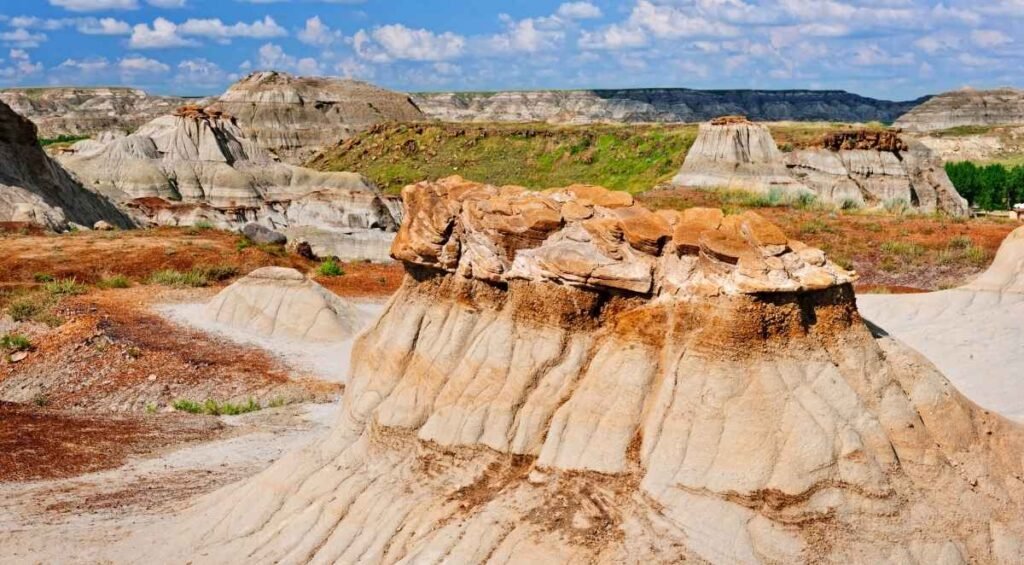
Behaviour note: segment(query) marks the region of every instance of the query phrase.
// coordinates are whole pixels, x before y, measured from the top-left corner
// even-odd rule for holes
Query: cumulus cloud
[[[0,42],[6,45],[22,48],[32,48],[37,47],[43,42],[47,41],[47,35],[43,33],[33,33],[23,28],[20,28],[5,32],[0,32]]]
[[[32,62],[31,57],[28,52],[22,49],[11,49],[8,53],[8,57],[9,61],[0,60],[0,81],[9,82],[17,82],[18,80],[38,74],[43,70],[42,64]]]
[[[97,74],[105,71],[110,68],[110,62],[105,58],[101,57],[99,58],[77,59],[66,59],[55,68],[59,71],[71,71],[88,74]]]
[[[320,16],[315,16],[306,20],[304,28],[297,33],[298,40],[309,45],[324,47],[328,46],[342,39],[342,34],[332,29],[321,21]]]
[[[379,27],[368,33],[363,30],[358,31],[353,38],[353,47],[361,57],[374,62],[386,62],[391,60],[436,61],[455,58],[461,55],[466,46],[466,37],[450,32],[437,33],[424,29],[412,29],[400,24],[392,24]]]
[[[507,15],[501,14],[500,19],[506,27],[506,31],[487,38],[485,43],[491,50],[499,53],[516,52],[534,53],[554,49],[563,41],[565,34],[560,28],[562,22],[545,18],[528,18],[520,20],[515,20]]]
[[[136,0],[48,0],[51,5],[60,7],[70,11],[82,12],[114,10],[129,10],[138,8],[138,4]]]
[[[148,4],[155,7],[167,9],[171,9],[182,8],[186,6],[186,0],[146,0]]]
[[[556,11],[556,15],[569,19],[590,19],[599,18],[603,15],[601,9],[590,2],[584,1],[562,3]]]
[[[858,47],[854,49],[851,60],[852,64],[863,67],[884,66],[898,66],[914,64],[915,60],[913,54],[907,53],[896,55],[881,49],[878,45],[871,44]]]
[[[976,29],[971,32],[971,40],[976,45],[987,48],[998,47],[1012,42],[1012,38],[1002,31],[989,29]]]
[[[130,74],[145,74],[166,73],[171,69],[168,65],[153,59],[140,56],[125,57],[119,61],[117,66],[120,71]]]
[[[323,71],[318,61],[310,57],[297,58],[286,53],[280,45],[268,43],[260,47],[258,51],[258,64],[261,69],[291,71],[303,75],[322,75]]]
[[[219,18],[203,19],[189,19],[176,27],[181,35],[206,37],[223,40],[239,37],[268,39],[287,35],[287,31],[282,27],[270,16],[266,16],[261,20],[257,20],[250,23],[239,22],[231,25],[224,24]]]
[[[605,49],[616,50],[640,47],[647,44],[647,34],[640,28],[615,24],[592,32],[584,31],[579,38],[579,46],[585,49]]]
[[[92,18],[80,20],[77,26],[77,30],[83,34],[94,35],[126,35],[132,32],[131,26],[126,22],[107,17],[98,19]]]
[[[238,74],[225,72],[219,65],[204,58],[181,60],[177,66],[176,82],[202,87],[215,87],[229,81],[237,80]]]

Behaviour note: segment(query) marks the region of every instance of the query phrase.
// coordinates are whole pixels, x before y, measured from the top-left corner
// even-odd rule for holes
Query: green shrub
[[[204,414],[217,416],[222,415],[239,415],[260,410],[263,407],[254,399],[250,398],[246,403],[236,404],[228,402],[220,403],[212,399],[208,399],[201,403],[195,401],[183,399],[175,401],[172,405],[175,410],[181,411],[194,414]]]
[[[333,258],[329,258],[320,264],[317,269],[317,273],[322,276],[331,277],[341,276],[345,274],[343,269]]]
[[[237,240],[235,247],[237,251],[242,251],[255,245],[255,243],[247,237],[243,236]]]
[[[52,282],[55,280],[53,275],[46,273],[38,273],[38,272],[33,275],[35,282],[40,283],[45,283]]]
[[[895,241],[883,242],[879,249],[885,253],[898,256],[905,258],[913,258],[918,257],[924,254],[925,250],[921,245],[911,242]]]
[[[960,249],[967,249],[973,246],[973,242],[969,237],[965,236],[956,236],[951,238],[948,244],[949,248]]]
[[[238,272],[238,268],[228,265],[216,265],[214,266],[200,266],[193,269],[198,272],[210,282],[220,282],[231,278],[237,276]]]
[[[203,272],[195,269],[183,272],[172,269],[165,269],[152,273],[148,280],[150,284],[157,284],[166,286],[181,287],[203,287],[208,285],[209,281]]]
[[[44,284],[44,290],[51,295],[58,296],[76,295],[86,292],[86,287],[78,283],[76,279],[72,277],[53,281]]]
[[[910,210],[910,204],[905,199],[895,198],[884,201],[883,206],[888,213],[899,215],[903,215]]]
[[[26,351],[32,348],[32,344],[29,338],[20,334],[4,334],[0,339],[0,348],[9,352]]]
[[[119,289],[128,288],[131,286],[131,282],[126,276],[118,274],[103,279],[96,283],[96,287],[103,289]]]
[[[25,297],[13,301],[9,304],[7,310],[9,315],[17,322],[25,322],[33,319],[42,312],[45,306],[41,301],[33,297]]]

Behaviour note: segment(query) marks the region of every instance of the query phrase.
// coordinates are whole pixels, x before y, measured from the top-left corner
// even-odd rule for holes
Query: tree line
[[[947,163],[945,167],[950,180],[959,193],[973,206],[986,210],[1008,210],[1015,204],[1024,202],[1024,165],[1009,167],[1000,164],[978,165],[968,161]]]

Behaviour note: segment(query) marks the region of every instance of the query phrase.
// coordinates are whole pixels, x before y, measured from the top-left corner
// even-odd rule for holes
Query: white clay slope
[[[1011,233],[1002,244],[991,267],[971,283],[959,288],[934,293],[903,295],[866,295],[858,298],[858,304],[865,318],[922,353],[935,363],[954,384],[982,406],[1024,422],[1024,387],[1021,353],[1024,349],[1024,226]]]
[[[364,325],[360,310],[293,269],[278,267],[265,267],[254,271],[221,291],[205,308],[205,315],[209,320],[264,336],[306,340],[318,342],[339,342],[349,339]]]

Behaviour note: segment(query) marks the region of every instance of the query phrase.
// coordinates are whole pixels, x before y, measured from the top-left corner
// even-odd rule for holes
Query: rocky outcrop
[[[318,149],[335,144],[360,130],[384,121],[411,121],[423,119],[421,112],[408,96],[354,80],[319,77],[298,77],[279,72],[266,71],[251,74],[234,84],[208,108],[223,111],[237,118],[239,126],[256,145],[290,162],[301,163]]]
[[[371,259],[386,260],[386,249],[400,220],[400,208],[360,175],[346,172],[321,172],[276,162],[243,133],[235,118],[222,112],[189,107],[141,126],[135,134],[100,141],[88,140],[77,143],[59,160],[87,185],[134,210],[141,222],[158,225],[192,225],[202,221],[224,229],[239,229],[251,221],[288,234],[290,228],[305,227],[322,230],[340,243],[340,257],[355,257],[344,249],[350,233],[359,232],[358,240],[368,239],[379,242]],[[363,253],[362,243],[355,252]]]
[[[858,304],[865,318],[924,354],[959,388],[984,407],[1024,423],[1024,395],[1020,394],[1020,349],[1024,342],[1024,326],[1020,323],[1024,314],[1024,226],[1012,232],[1003,242],[990,268],[973,281],[961,287],[938,292],[904,295],[868,295],[859,297]]]
[[[461,92],[453,93],[423,93],[414,95],[413,99],[427,117],[444,121],[510,121],[514,122],[541,121],[565,123],[620,122],[698,122],[729,114],[742,114],[761,121],[781,121],[788,120],[861,122],[876,121],[890,122],[925,100],[893,102],[868,98],[842,91],[790,90],[786,91],[732,90],[698,90],[679,88],[659,89],[586,90],[566,91],[524,91],[484,93]]]
[[[1024,429],[971,404],[922,358],[887,337],[873,337],[858,317],[848,274],[755,215],[729,216],[707,208],[682,215],[651,212],[633,205],[628,196],[582,185],[536,194],[449,179],[405,189],[407,215],[393,249],[409,274],[379,320],[356,340],[352,373],[334,430],[319,442],[276,463],[260,475],[206,497],[183,515],[142,530],[119,547],[127,561],[143,561],[134,547],[158,538],[145,560],[209,562],[633,562],[1013,562],[1022,558],[1024,493]],[[650,287],[639,284],[651,269]]]
[[[187,102],[185,98],[152,95],[138,89],[120,88],[81,88],[56,87],[52,88],[24,88],[0,90],[0,100],[37,125],[40,137],[53,138],[62,135],[78,135],[93,136],[105,131],[129,132],[158,116],[165,114]]]
[[[205,306],[204,315],[211,321],[269,337],[325,342],[340,342],[351,338],[364,324],[363,316],[357,308],[293,269],[278,267],[265,267],[256,270],[224,289]]]
[[[679,172],[672,180],[673,185],[701,188],[721,188],[765,192],[776,189],[795,195],[810,191],[789,175],[783,157],[766,125],[753,123],[746,120],[717,120],[700,125],[698,136],[687,154],[683,165]]]
[[[45,154],[38,143],[34,124],[11,110],[6,104],[0,103],[0,222],[9,222],[31,224],[54,230],[62,230],[69,227],[69,221],[89,227],[100,221],[122,227],[129,227],[133,223],[104,197],[83,187],[60,166]]]
[[[1020,125],[1024,124],[1024,90],[1009,88],[989,90],[978,90],[966,88],[935,96],[904,114],[896,121],[895,126],[911,131],[928,131],[941,130],[961,126],[981,126]]]
[[[906,206],[925,213],[940,211],[955,216],[968,214],[967,204],[951,184],[940,161],[921,143],[904,141],[895,131],[853,130],[826,134],[816,146],[785,153],[780,152],[766,125],[734,119],[702,124],[697,138],[672,184],[685,187],[739,189],[762,193],[780,191],[783,197],[790,198],[807,193],[834,204],[879,207],[901,202]]]

